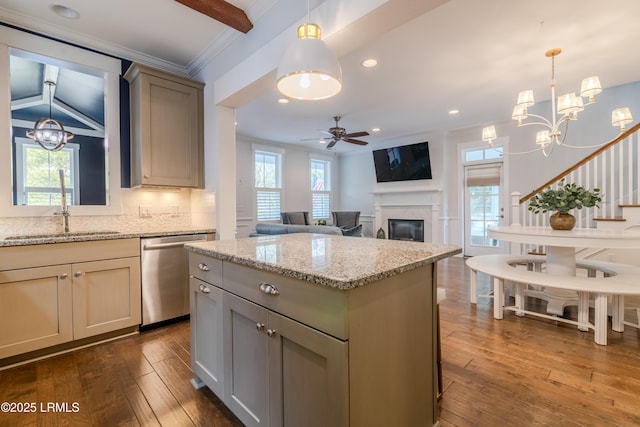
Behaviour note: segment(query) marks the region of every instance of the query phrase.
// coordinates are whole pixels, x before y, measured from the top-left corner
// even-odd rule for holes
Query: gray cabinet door
[[[269,338],[270,397],[270,405],[273,410],[270,417],[272,426],[345,426],[349,424],[348,403],[348,343],[337,339],[270,311],[268,327],[272,332]]]
[[[224,402],[239,419],[248,427],[269,425],[269,375],[267,310],[248,301],[225,292],[224,297],[224,341],[225,387]]]
[[[191,365],[199,386],[201,381],[222,399],[224,395],[224,381],[223,348],[222,344],[223,334],[223,311],[222,307],[223,301],[223,291],[217,287],[192,277],[190,281],[191,333]]]

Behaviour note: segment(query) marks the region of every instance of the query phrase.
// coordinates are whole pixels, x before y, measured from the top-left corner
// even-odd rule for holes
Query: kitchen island
[[[194,386],[208,386],[247,425],[387,426],[392,425],[438,425],[436,403],[436,261],[462,252],[458,246],[300,233],[294,234],[189,244],[191,285],[191,352]]]

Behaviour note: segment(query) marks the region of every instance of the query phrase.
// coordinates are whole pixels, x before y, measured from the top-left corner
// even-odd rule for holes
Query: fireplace
[[[410,219],[388,219],[389,240],[400,240],[409,241],[424,242],[424,220]]]

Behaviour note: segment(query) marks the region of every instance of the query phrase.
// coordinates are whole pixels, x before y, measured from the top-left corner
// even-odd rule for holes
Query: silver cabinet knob
[[[264,283],[260,283],[259,287],[260,291],[264,293],[269,295],[276,296],[280,294],[280,293],[276,286],[275,285],[263,282]]]
[[[267,335],[270,337],[274,337],[277,333],[277,331],[272,329],[268,329],[267,331]]]
[[[64,273],[60,275],[59,278],[60,279],[65,279],[69,276],[68,275],[67,273]]]
[[[262,331],[264,329],[265,325],[261,323],[256,323],[256,328],[258,331]]]
[[[208,287],[203,284],[200,284],[199,289],[200,292],[204,294],[207,294],[211,292],[211,291]]]
[[[74,273],[74,277],[78,277],[82,276],[82,272],[80,271],[78,271]]]
[[[210,267],[206,264],[202,263],[200,263],[199,262],[198,267],[201,271],[210,271]]]

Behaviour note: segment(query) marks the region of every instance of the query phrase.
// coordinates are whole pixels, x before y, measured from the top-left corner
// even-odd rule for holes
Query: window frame
[[[331,220],[331,211],[333,202],[332,181],[332,167],[333,162],[331,158],[311,153],[309,156],[309,175],[310,183],[309,187],[311,192],[310,196],[311,210],[311,220]],[[324,171],[325,177],[324,184],[325,190],[314,190],[313,173],[313,162],[319,162],[325,164]],[[323,197],[326,197],[326,202],[327,206],[326,211],[326,216],[315,216],[314,203],[314,199],[316,195]]]
[[[73,205],[73,212],[77,215],[122,215],[120,156],[120,79],[122,64],[120,59],[12,28],[0,26],[0,69],[9,70],[10,53],[16,50],[31,54],[35,57],[46,57],[52,59],[52,63],[61,62],[66,68],[70,64],[85,72],[103,74],[105,81],[105,132],[104,139],[107,146],[107,205]],[[51,215],[51,206],[13,206],[12,171],[12,143],[0,144],[0,160],[7,162],[4,167],[0,167],[0,201],[0,217],[38,217]],[[11,100],[9,74],[0,75],[0,99]],[[0,134],[9,142],[12,138],[11,120],[0,121]],[[0,115],[11,118],[10,101],[0,103]]]
[[[26,153],[25,148],[39,148],[39,145],[30,139],[26,138],[21,138],[15,137],[16,159],[16,186],[18,190],[16,193],[16,201],[17,205],[25,205],[26,189],[25,183],[26,179]],[[80,182],[79,171],[79,155],[80,145],[75,143],[67,143],[60,151],[71,151],[71,166],[69,171],[71,184],[65,189],[72,194],[73,206],[80,205],[79,180]],[[60,186],[43,188],[51,193],[59,192]],[[33,205],[31,206],[56,206],[58,205]]]
[[[284,192],[283,184],[284,154],[284,150],[276,148],[252,144],[252,162],[254,202],[254,213],[257,222],[262,222],[279,221],[284,200],[283,196]],[[276,160],[276,174],[274,187],[257,187],[256,183],[257,177],[257,170],[256,166],[258,154],[268,155],[273,156]],[[279,195],[279,208],[277,214],[271,212],[273,215],[268,218],[260,218],[258,195],[262,192]]]

